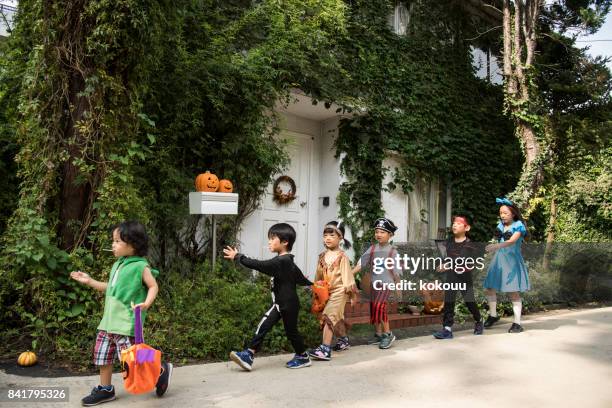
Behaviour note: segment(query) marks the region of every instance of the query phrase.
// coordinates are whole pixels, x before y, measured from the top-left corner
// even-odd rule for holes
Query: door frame
[[[310,252],[312,248],[317,248],[317,239],[318,225],[314,225],[318,220],[317,212],[318,210],[318,194],[319,166],[315,165],[315,161],[319,157],[318,152],[318,135],[313,135],[285,129],[282,129],[276,137],[280,139],[302,139],[310,142],[310,151],[308,169],[308,190],[306,194],[305,231],[304,244],[304,265],[299,265],[306,277],[310,275],[312,265],[317,263]]]

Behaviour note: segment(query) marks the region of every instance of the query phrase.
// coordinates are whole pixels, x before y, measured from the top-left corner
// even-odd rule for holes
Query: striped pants
[[[388,321],[388,299],[390,295],[390,290],[371,290],[370,311],[370,324],[376,324],[386,322]]]

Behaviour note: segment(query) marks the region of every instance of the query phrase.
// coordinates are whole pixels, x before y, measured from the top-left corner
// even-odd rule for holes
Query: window
[[[389,18],[389,24],[392,30],[398,35],[402,36],[407,33],[408,26],[410,18],[410,12],[403,2],[398,2],[395,7],[393,14]]]
[[[500,66],[499,66],[497,57],[493,54],[489,48],[483,49],[477,47],[471,46],[471,51],[473,63],[473,67],[475,68],[475,74],[478,78],[486,80],[488,82],[499,85],[503,83],[503,78]]]
[[[448,186],[434,179],[429,183],[428,208],[429,239],[442,239],[446,237],[446,231],[449,226],[450,228],[450,190]]]
[[[10,4],[5,3],[13,3],[8,1],[4,2],[0,3],[0,36],[7,36],[9,35],[13,25],[13,21],[14,15],[17,11],[16,7]]]

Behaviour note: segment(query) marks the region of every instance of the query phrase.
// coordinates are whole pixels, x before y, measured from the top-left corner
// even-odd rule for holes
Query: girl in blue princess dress
[[[530,290],[530,285],[527,268],[521,253],[521,245],[527,234],[526,224],[523,220],[519,210],[513,202],[505,198],[497,198],[496,202],[501,205],[499,209],[500,221],[496,227],[495,236],[498,242],[486,246],[485,251],[494,252],[494,256],[489,267],[484,284],[485,291],[489,307],[489,316],[484,324],[484,328],[489,328],[500,319],[497,315],[496,307],[497,303],[496,292],[504,292],[509,293],[513,305],[514,321],[508,332],[513,333],[521,333],[523,329],[520,323],[522,305],[520,293]]]

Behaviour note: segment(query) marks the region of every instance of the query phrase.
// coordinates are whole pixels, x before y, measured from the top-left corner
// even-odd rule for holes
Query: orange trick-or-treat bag
[[[144,343],[143,336],[143,331],[140,306],[134,310],[135,316],[135,344],[127,349],[121,351],[121,363],[123,370],[124,385],[127,392],[134,394],[139,394],[152,391],[155,387],[160,375],[161,367],[161,351],[155,349]]]

